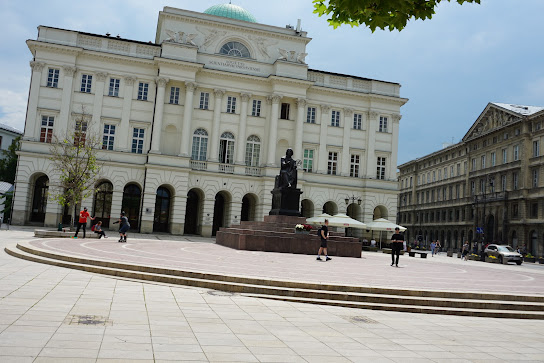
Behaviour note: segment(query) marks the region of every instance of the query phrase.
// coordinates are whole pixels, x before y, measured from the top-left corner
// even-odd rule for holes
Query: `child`
[[[100,221],[95,224],[94,227],[94,232],[98,234],[99,235],[99,239],[103,237],[105,238],[109,238],[105,235],[105,233],[102,229],[102,221]]]

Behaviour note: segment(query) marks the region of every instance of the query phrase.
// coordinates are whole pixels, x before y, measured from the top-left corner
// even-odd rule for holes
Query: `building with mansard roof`
[[[300,160],[298,186],[302,189],[301,208],[303,215],[310,217],[325,211],[331,214],[344,212],[361,221],[369,221],[376,217],[394,217],[397,207],[397,186],[396,171],[400,108],[408,100],[399,96],[400,84],[310,69],[306,61],[306,48],[311,39],[300,27],[279,27],[258,23],[250,13],[234,5],[224,4],[201,13],[168,7],[159,13],[155,43],[151,43],[43,26],[38,27],[38,38],[26,41],[34,59],[30,62],[32,73],[25,129],[17,175],[13,223],[52,226],[71,217],[49,195],[59,192],[58,178],[48,157],[52,135],[64,135],[83,122],[87,133],[100,136],[103,143],[97,157],[104,163],[95,195],[82,203],[107,226],[124,209],[133,227],[144,233],[162,232],[211,236],[221,227],[236,224],[243,220],[261,220],[270,210],[275,176],[279,171],[279,163],[287,148],[292,148],[296,159]]]
[[[463,138],[461,142],[399,166],[399,209],[397,221],[408,228],[408,238],[412,241],[420,239],[428,243],[433,240],[438,240],[448,249],[459,250],[465,240],[481,248],[482,243],[503,243],[522,248],[523,244],[534,256],[544,256],[544,229],[542,221],[544,217],[544,163],[541,146],[544,141],[544,107],[527,106],[498,103],[489,103]]]

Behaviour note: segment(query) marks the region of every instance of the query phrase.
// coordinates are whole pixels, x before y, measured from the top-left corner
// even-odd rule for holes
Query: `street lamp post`
[[[346,196],[344,200],[346,205],[346,215],[348,215],[348,210],[350,202],[355,203],[357,200],[357,204],[360,206],[362,202],[362,201],[361,197],[355,196],[352,193],[352,196]],[[345,233],[347,237],[348,233],[349,228],[346,228]],[[349,233],[351,236],[351,231]]]

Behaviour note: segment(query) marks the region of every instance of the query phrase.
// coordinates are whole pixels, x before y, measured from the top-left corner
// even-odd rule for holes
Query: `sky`
[[[253,14],[259,23],[283,27],[288,24],[295,26],[298,18],[302,20],[302,28],[312,40],[307,46],[309,68],[393,82],[401,84],[401,96],[410,100],[401,108],[398,165],[441,149],[444,143],[459,142],[489,102],[540,106],[544,106],[544,39],[542,27],[543,0],[482,0],[480,5],[474,4],[441,3],[431,20],[409,22],[405,30],[392,32],[377,30],[373,34],[368,28],[344,26],[333,30],[324,18],[313,14],[312,0],[279,0],[269,1],[233,0],[233,4],[241,6]],[[29,63],[33,58],[24,41],[37,38],[37,26],[42,25],[91,33],[119,35],[123,38],[142,41],[154,41],[158,14],[166,6],[200,12],[227,0],[131,0],[95,0],[91,2],[60,0],[37,1],[0,0],[0,67],[5,71],[0,77],[0,122],[23,130],[31,71]]]

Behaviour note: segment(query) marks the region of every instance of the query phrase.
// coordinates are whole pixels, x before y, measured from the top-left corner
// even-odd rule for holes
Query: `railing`
[[[259,167],[246,167],[245,170],[245,174],[251,176],[261,176],[261,168]]]
[[[482,203],[495,201],[499,201],[506,200],[508,195],[507,192],[503,191],[504,192],[496,192],[488,193],[484,196],[485,195],[474,196],[474,203]]]
[[[205,161],[198,161],[192,160],[191,159],[190,164],[191,169],[196,170],[207,170],[207,162]]]
[[[234,166],[229,164],[219,164],[219,168],[218,171],[222,173],[225,173],[234,174]]]

